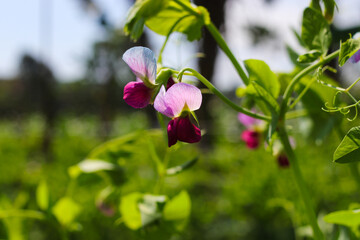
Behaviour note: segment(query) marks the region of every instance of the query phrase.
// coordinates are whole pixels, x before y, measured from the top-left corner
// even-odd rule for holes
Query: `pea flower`
[[[183,142],[192,143],[199,142],[201,139],[201,133],[200,129],[193,124],[190,120],[190,116],[192,112],[200,108],[202,100],[201,91],[196,87],[192,85],[184,83],[177,83],[173,85],[166,91],[164,86],[162,86],[154,102],[154,108],[159,112],[173,119],[169,123],[167,128],[168,138],[168,146],[170,147],[175,144],[178,140]]]
[[[257,119],[254,118],[242,113],[238,113],[238,119],[247,129],[242,132],[241,135],[241,139],[245,142],[247,147],[250,149],[255,149],[259,146],[261,138],[261,135],[262,131],[257,127],[261,125],[261,120]]]
[[[156,91],[155,90],[157,86],[155,82],[156,76],[157,67],[156,60],[154,53],[149,49],[144,47],[134,47],[127,50],[123,55],[123,59],[128,65],[136,77],[136,81],[129,82],[124,89],[124,93],[123,98],[127,104],[135,108],[144,108],[150,103],[153,96]]]

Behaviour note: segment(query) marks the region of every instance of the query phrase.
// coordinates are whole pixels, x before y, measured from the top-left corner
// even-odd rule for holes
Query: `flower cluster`
[[[157,67],[155,55],[150,49],[143,47],[134,47],[124,52],[123,59],[128,65],[136,77],[136,81],[125,85],[123,98],[127,104],[135,108],[143,108],[150,104],[154,103],[154,108],[159,112],[172,119],[169,123],[167,128],[168,136],[168,147],[174,145],[178,141],[190,143],[200,142],[201,138],[201,130],[191,122],[190,118],[194,111],[200,108],[202,100],[202,95],[200,90],[196,87],[192,85],[184,83],[176,83],[172,77],[168,78],[166,82],[157,83],[156,80]]]

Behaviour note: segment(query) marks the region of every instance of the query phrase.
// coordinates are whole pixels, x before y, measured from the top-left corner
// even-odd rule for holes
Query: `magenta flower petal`
[[[259,146],[260,136],[258,132],[257,131],[249,130],[244,130],[241,135],[241,139],[245,142],[248,148],[253,149],[257,148]]]
[[[194,111],[200,108],[202,99],[201,91],[196,87],[192,85],[184,83],[177,83],[170,87],[166,93],[160,96],[164,105],[159,109],[155,106],[156,110],[166,115],[170,112],[173,117],[179,117],[186,105],[189,108],[186,110]],[[158,98],[159,94],[157,97]]]
[[[149,49],[144,47],[135,47],[128,49],[123,55],[123,59],[128,65],[136,76],[138,78],[145,82],[150,82],[151,84],[155,84],[156,74],[157,69],[156,60],[154,53]]]
[[[135,108],[143,108],[147,106],[150,102],[153,89],[146,87],[144,83],[142,82],[130,82],[125,86],[124,91],[124,93],[123,98],[127,104]]]
[[[168,125],[167,129],[168,135],[168,147],[170,147],[175,144],[176,144],[177,140],[178,140],[177,136],[177,132],[178,118],[174,118],[176,119],[171,120]]]
[[[165,101],[166,101],[165,99],[166,93],[165,88],[166,87],[162,86],[158,94],[155,99],[154,104],[154,108],[159,112],[173,119],[174,115],[171,108],[169,107],[168,106]]]
[[[199,142],[201,139],[201,133],[200,129],[190,122],[189,116],[186,117],[182,118],[176,118],[170,121],[168,125],[167,132],[168,130],[168,146],[170,147],[175,144],[176,144],[177,140],[184,142],[191,143]]]
[[[192,143],[199,142],[201,139],[201,130],[193,124],[191,122],[188,116],[184,118],[179,118],[177,126],[177,134],[178,140],[182,141],[183,142]]]

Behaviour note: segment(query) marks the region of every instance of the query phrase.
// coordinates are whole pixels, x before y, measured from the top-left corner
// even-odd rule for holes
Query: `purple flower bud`
[[[195,143],[200,141],[201,139],[201,130],[193,124],[191,122],[189,118],[189,116],[183,118],[182,117],[176,118],[170,121],[168,125],[167,132],[168,130],[168,146],[170,147],[175,144],[176,144],[177,140],[184,142],[191,143]]]
[[[277,156],[278,167],[279,166],[281,168],[288,168],[290,165],[290,163],[287,156],[285,155],[287,154],[282,153],[281,154]]]

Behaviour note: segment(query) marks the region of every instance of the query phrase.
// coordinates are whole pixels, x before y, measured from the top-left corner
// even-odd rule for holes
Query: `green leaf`
[[[251,84],[254,88],[257,93],[257,94],[267,105],[270,110],[270,111],[274,113],[278,111],[279,107],[278,103],[277,102],[273,96],[264,88],[256,81],[252,81]]]
[[[333,212],[329,214],[324,217],[324,221],[335,224],[344,225],[350,227],[356,227],[360,225],[360,209],[355,209],[357,210],[346,210]]]
[[[124,221],[125,225],[131,229],[135,230],[148,225],[161,218],[162,216],[162,211],[168,197],[161,195],[157,195],[143,194],[138,192],[134,192],[127,195],[121,198],[120,208],[120,212]]]
[[[347,42],[341,43],[340,49],[339,60],[339,66],[343,66],[350,57],[360,50],[360,39],[353,39],[351,38],[346,41]]]
[[[130,35],[130,36],[133,40],[137,40],[141,35],[143,31],[144,24],[146,19],[157,14],[158,12],[168,4],[169,0],[137,0],[136,2],[130,10],[128,14],[124,28],[124,30],[125,34]]]
[[[143,194],[138,192],[134,192],[122,197],[121,199],[120,206],[120,212],[122,216],[124,222],[127,227],[133,230],[139,229],[142,225],[141,219],[141,215],[138,207],[138,203],[141,199],[143,195]]]
[[[280,89],[280,85],[278,81],[277,77],[275,73],[271,71],[270,67],[263,61],[254,59],[249,59],[244,62],[246,68],[249,74],[249,78],[250,82],[255,81],[263,88],[273,96],[271,97],[275,99],[278,97]]]
[[[181,191],[178,195],[173,198],[166,204],[163,212],[164,220],[170,221],[174,221],[175,225],[175,226],[179,231],[183,229],[184,228],[189,217],[191,212],[191,200],[187,192],[185,191]]]
[[[154,222],[162,217],[162,213],[163,207],[164,206],[167,199],[167,197],[162,195],[158,196],[155,195],[145,194],[142,199],[143,201],[138,204],[139,209],[141,214],[141,220],[142,226],[145,226]]]
[[[72,198],[66,197],[62,197],[56,204],[52,209],[52,212],[60,223],[64,226],[69,227],[74,223],[74,221],[81,211],[81,206],[71,199]]]
[[[184,163],[184,164],[170,168],[166,170],[166,175],[168,176],[172,176],[180,173],[190,168],[198,161],[198,157],[197,157],[193,159]]]
[[[312,8],[305,8],[303,15],[302,30],[301,37],[305,44],[311,50],[315,49],[321,51],[322,53],[326,53],[331,43],[332,38],[329,25],[324,17],[323,17],[321,12]]]
[[[208,11],[202,7],[197,7],[195,10],[199,13],[196,15],[189,11],[182,6],[174,2],[170,2],[164,9],[157,14],[152,17],[147,19],[145,23],[147,27],[158,34],[166,36],[173,32],[177,32],[184,33],[189,41],[199,40],[201,37],[201,29],[204,24],[210,23],[210,19]],[[185,4],[189,4],[189,1],[181,0]]]
[[[312,50],[304,54],[299,56],[297,60],[300,63],[310,63],[316,60],[321,56],[321,52],[318,50]]]
[[[44,211],[48,209],[49,205],[49,194],[48,187],[46,181],[41,181],[38,186],[36,192],[36,200],[38,205],[40,209]]]
[[[345,136],[335,151],[333,158],[333,161],[339,163],[346,163],[360,161],[360,127],[354,127],[350,129],[350,130]]]

